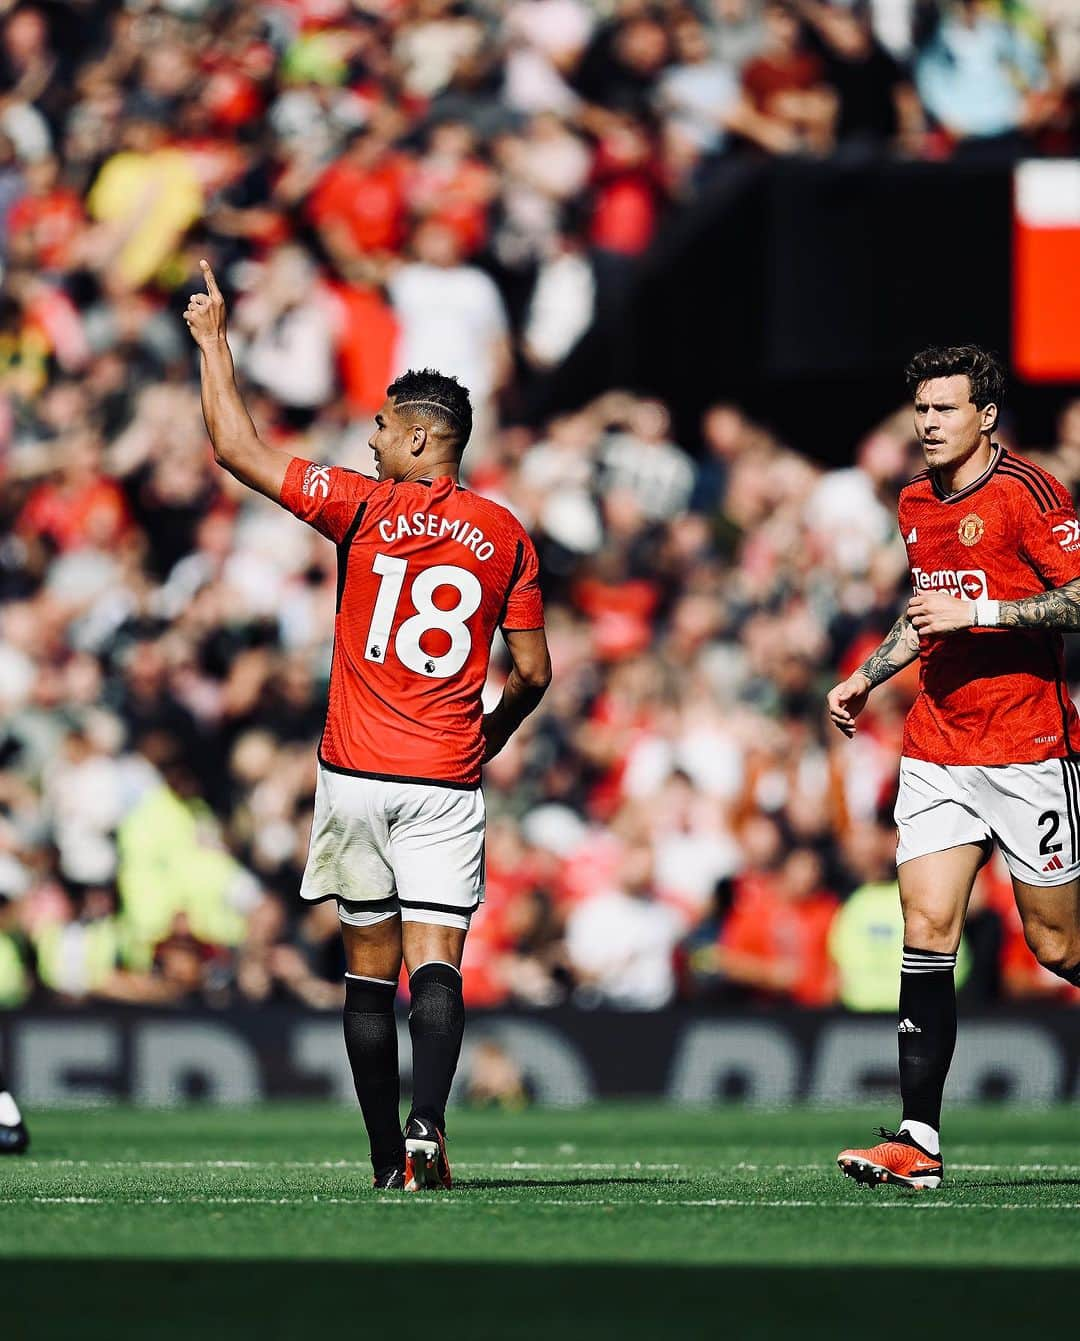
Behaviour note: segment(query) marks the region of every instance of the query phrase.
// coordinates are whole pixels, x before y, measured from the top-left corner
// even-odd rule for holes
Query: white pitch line
[[[305,1170],[369,1170],[368,1160],[282,1161],[232,1160],[101,1160],[54,1158],[28,1158],[19,1161],[21,1167],[171,1170],[213,1169],[230,1170],[284,1169]],[[519,1172],[618,1172],[627,1171],[672,1172],[691,1169],[687,1164],[642,1162],[472,1161],[454,1160],[454,1168],[482,1171]],[[767,1164],[740,1161],[733,1164],[694,1165],[694,1173],[698,1177],[731,1173],[777,1174],[799,1172],[824,1172],[835,1168],[835,1161]],[[948,1167],[951,1172],[1019,1173],[1080,1174],[1080,1164],[1036,1163],[963,1163],[950,1161]]]
[[[1056,1164],[1034,1163],[1010,1164],[982,1164],[949,1162],[948,1168],[955,1171],[976,1172],[1036,1172],[1080,1174],[1080,1164]]]
[[[20,1160],[21,1166],[115,1169],[141,1168],[148,1169],[273,1169],[278,1168],[299,1169],[370,1169],[370,1161],[279,1161],[201,1160],[176,1161],[160,1160],[87,1160],[32,1158]],[[464,1169],[511,1171],[645,1171],[654,1172],[673,1171],[686,1167],[677,1163],[609,1162],[531,1162],[521,1161],[499,1162],[454,1160],[454,1167]]]
[[[328,1205],[369,1206],[451,1206],[458,1204],[498,1207],[528,1205],[536,1209],[576,1209],[639,1207],[729,1209],[794,1209],[953,1210],[970,1212],[1061,1211],[1080,1211],[1080,1202],[975,1204],[926,1197],[887,1200],[868,1197],[840,1202],[823,1202],[818,1200],[717,1198],[697,1199],[658,1199],[646,1198],[525,1201],[519,1198],[498,1198],[469,1196],[465,1199],[450,1197],[384,1197],[344,1198],[313,1195],[309,1197],[283,1197],[275,1198],[194,1196],[112,1200],[103,1198],[73,1196],[61,1197],[0,1198],[0,1205],[131,1206],[297,1206],[320,1207]]]
[[[476,1169],[490,1169],[504,1171],[541,1171],[547,1169],[558,1171],[670,1171],[682,1169],[685,1165],[677,1163],[646,1163],[638,1161],[618,1163],[606,1162],[595,1162],[591,1163],[529,1162],[515,1160],[510,1162],[454,1161],[454,1167]]]
[[[1080,1175],[1080,1164],[1023,1163],[1019,1164],[995,1163],[964,1163],[951,1161],[947,1162],[949,1172],[991,1172],[995,1173],[1038,1172]],[[759,1164],[742,1162],[731,1165],[716,1165],[711,1167],[720,1170],[730,1170],[740,1172],[762,1172],[766,1174],[789,1172],[816,1172],[830,1170],[835,1167],[835,1161],[789,1164]],[[700,1177],[700,1166],[697,1171]]]

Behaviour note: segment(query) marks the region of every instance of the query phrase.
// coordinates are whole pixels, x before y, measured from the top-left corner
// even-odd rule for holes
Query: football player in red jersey
[[[1080,630],[1080,523],[1069,492],[1045,470],[993,442],[1004,383],[1003,371],[993,356],[973,346],[929,349],[915,356],[906,371],[927,468],[901,490],[898,517],[910,564],[913,596],[883,642],[856,672],[827,695],[832,722],[849,737],[873,688],[919,658],[920,690],[906,721],[895,816],[898,829],[897,867],[905,929],[899,1004],[899,1062],[903,1115],[897,1133],[882,1131],[883,1143],[869,1149],[848,1149],[838,1157],[841,1170],[860,1181],[937,1187],[944,1176],[939,1137],[941,1098],[957,1035],[953,969],[974,878],[996,841],[1007,863],[1028,944],[1044,966],[1080,987],[1080,724],[1065,681],[1061,631]]]
[[[217,461],[244,483],[284,506],[335,543],[339,555],[338,605],[327,717],[320,746],[313,832],[300,896],[308,900],[336,898],[347,957],[344,1038],[370,1142],[376,1188],[451,1186],[445,1147],[445,1107],[459,1056],[464,1024],[460,964],[470,917],[483,899],[485,815],[480,771],[539,702],[551,678],[535,549],[521,525],[506,509],[459,486],[457,474],[473,419],[468,394],[454,379],[429,370],[407,373],[390,386],[371,438],[378,478],[293,457],[260,441],[237,387],[226,337],[225,304],[210,267],[202,261],[207,294],[192,294],[184,317],[199,348],[203,411]],[[400,1127],[397,1040],[393,1004],[402,961],[409,972],[414,1101],[403,1134]],[[481,699],[495,629],[504,634],[512,665],[499,704],[484,716]]]

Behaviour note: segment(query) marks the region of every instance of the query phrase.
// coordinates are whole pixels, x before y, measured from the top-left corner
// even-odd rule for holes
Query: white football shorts
[[[1037,887],[1062,885],[1080,875],[1080,764],[1065,759],[997,766],[940,765],[905,757],[901,761],[895,819],[898,830],[897,863],[965,844],[996,840],[1012,876]]]
[[[369,778],[336,772],[319,764],[311,839],[300,894],[307,901],[336,898],[341,922],[357,926],[371,925],[399,914],[403,921],[424,922],[467,930],[472,913],[484,899],[486,814],[482,791]]]

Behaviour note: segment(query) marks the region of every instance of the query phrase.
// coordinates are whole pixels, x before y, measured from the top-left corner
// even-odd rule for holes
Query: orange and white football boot
[[[940,1155],[931,1155],[919,1146],[907,1132],[894,1133],[879,1127],[875,1133],[883,1138],[882,1143],[868,1149],[845,1149],[836,1158],[841,1172],[859,1183],[873,1185],[888,1183],[917,1188],[938,1188],[943,1180],[943,1161]]]
[[[440,1188],[448,1190],[452,1188],[452,1175],[447,1157],[444,1134],[429,1120],[411,1116],[405,1125],[405,1176],[404,1191],[409,1192]]]

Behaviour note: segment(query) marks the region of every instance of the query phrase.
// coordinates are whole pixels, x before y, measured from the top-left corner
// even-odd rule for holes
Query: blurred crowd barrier
[[[532,1103],[574,1108],[601,1099],[645,1098],[698,1106],[721,1102],[774,1108],[806,1103],[830,1106],[895,1102],[894,1019],[867,1019],[819,1011],[659,1011],[644,1013],[561,1011],[472,1011],[452,1097],[454,1105],[515,1111]],[[340,1040],[340,1022],[311,1012],[274,1007],[215,1013],[126,1011],[26,1012],[0,1020],[0,1041],[11,1081],[34,1108],[124,1102],[156,1108],[182,1103],[248,1106],[268,1100],[334,1100],[355,1109],[355,1093]],[[987,1102],[1029,1106],[1075,1101],[1080,1073],[1080,1014],[1035,1012],[998,1007],[991,1013],[970,1012],[965,1019],[946,1091],[950,1104]],[[412,1063],[408,1029],[402,1020],[399,1039],[403,1083],[409,1085]]]
[[[602,312],[618,305],[651,243],[732,162],[764,156],[851,161],[1068,155],[1077,149],[1078,13],[1068,0],[846,5],[547,1],[70,2],[0,5],[0,1005],[110,1001],[171,1007],[288,1001],[336,1009],[343,970],[334,908],[298,906],[332,638],[336,573],[333,547],[214,468],[202,424],[192,349],[179,317],[204,254],[214,261],[230,302],[237,364],[260,432],[296,454],[370,470],[369,418],[396,372],[426,363],[462,377],[477,402],[468,481],[521,515],[540,547],[556,680],[541,710],[489,770],[489,899],[468,940],[465,990],[472,1006],[660,1008],[673,1001],[892,1009],[900,947],[889,810],[910,673],[880,689],[854,743],[828,735],[822,694],[860,661],[894,619],[907,579],[893,514],[897,488],[920,464],[906,412],[887,405],[845,469],[827,471],[730,402],[709,407],[692,441],[674,441],[671,406],[617,388],[542,425],[522,426],[520,408]],[[1028,955],[1000,866],[981,876],[963,956],[967,999],[1075,1000]],[[1062,406],[1057,442],[1030,442],[1015,424],[1003,436],[1080,486],[1080,401]],[[497,648],[489,694],[507,669]]]

